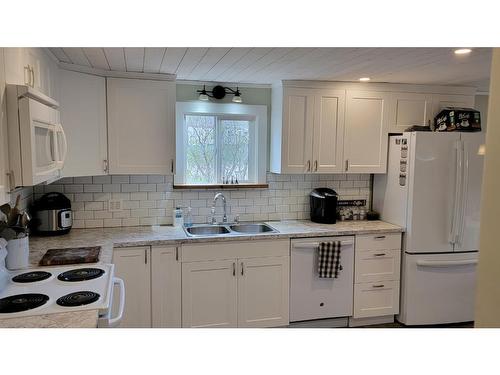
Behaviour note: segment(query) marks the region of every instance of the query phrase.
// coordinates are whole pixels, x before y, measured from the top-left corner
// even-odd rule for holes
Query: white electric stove
[[[8,277],[7,283],[0,292],[0,319],[59,313],[64,312],[88,310],[99,310],[99,327],[112,327],[118,325],[123,315],[125,297],[124,284],[121,279],[114,277],[114,264],[80,264],[52,267],[46,267],[15,271],[7,271]],[[113,290],[115,285],[119,286],[119,309],[116,317],[112,317]]]

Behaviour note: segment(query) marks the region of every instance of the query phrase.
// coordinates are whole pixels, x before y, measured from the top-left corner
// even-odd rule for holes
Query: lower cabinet
[[[399,312],[399,296],[400,274],[401,248],[401,233],[391,233],[393,234],[356,235],[355,265],[354,305],[353,314],[353,319],[368,318],[374,318],[388,316],[393,316]]]
[[[197,245],[183,246],[182,253],[183,260],[190,260],[182,264],[182,327],[272,327],[289,325],[289,240],[279,241],[262,241],[237,243]],[[227,257],[231,250],[235,258],[227,259],[215,259]],[[205,260],[210,249],[215,249],[209,253],[214,260]],[[265,251],[269,251],[269,256],[264,256]],[[199,255],[201,261],[195,261]]]
[[[116,276],[124,280],[125,288],[125,310],[120,327],[127,328],[165,327],[176,328],[181,326],[181,267],[178,258],[178,248],[174,247],[146,247],[115,248],[113,254],[113,260]],[[118,306],[118,301],[114,301],[114,306]]]
[[[143,247],[118,248],[113,251],[113,262],[115,265],[115,275],[123,280],[125,285],[125,308],[120,327],[129,328],[142,328],[151,327],[151,300],[150,277],[151,273],[150,260],[150,254],[151,250],[149,246]],[[119,301],[113,300],[113,306],[118,306]],[[119,293],[114,293],[116,299]]]

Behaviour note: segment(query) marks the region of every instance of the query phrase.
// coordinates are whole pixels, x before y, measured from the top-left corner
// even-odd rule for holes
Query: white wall
[[[488,119],[489,126],[486,136],[486,149],[484,169],[481,214],[480,254],[479,259],[475,322],[475,327],[500,327],[500,238],[498,234],[499,230],[500,196],[500,116],[500,76],[500,48],[494,48],[491,73]]]

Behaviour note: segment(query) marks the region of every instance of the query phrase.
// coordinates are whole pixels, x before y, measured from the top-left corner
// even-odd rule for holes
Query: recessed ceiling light
[[[472,53],[471,52],[472,50],[467,48],[463,48],[465,49],[458,49],[454,51],[454,53],[459,55],[466,54]]]
[[[370,78],[368,77],[363,77],[358,79],[360,80],[358,81],[367,82],[365,81],[370,81]]]

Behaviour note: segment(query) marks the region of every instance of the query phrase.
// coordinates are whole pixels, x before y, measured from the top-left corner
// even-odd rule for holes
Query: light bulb
[[[454,53],[460,55],[467,54],[471,53],[472,50],[467,48],[462,48],[464,49],[458,49],[454,51]]]
[[[365,82],[370,81],[370,78],[368,77],[361,77],[363,78],[359,78],[359,81]]]
[[[235,94],[232,99],[232,102],[237,103],[242,103],[242,99],[240,95],[237,95]]]
[[[199,100],[204,101],[208,101],[209,99],[208,95],[207,94],[202,92],[199,96]]]

